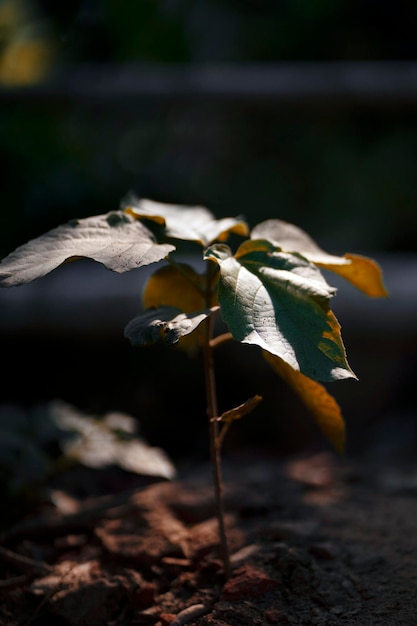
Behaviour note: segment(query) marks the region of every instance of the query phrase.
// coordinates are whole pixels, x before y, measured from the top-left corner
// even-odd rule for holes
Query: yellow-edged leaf
[[[242,236],[247,236],[249,231],[248,225],[241,217],[216,219],[212,213],[204,206],[189,206],[168,204],[140,198],[131,193],[123,200],[122,205],[126,213],[140,220],[144,219],[153,221],[163,226],[165,236],[176,239],[194,241],[205,247],[216,241],[226,241],[232,233]]]
[[[290,366],[315,380],[326,381],[339,380],[343,378],[356,377],[349,366],[341,337],[339,324],[330,309],[329,301],[336,291],[324,280],[321,271],[301,255],[281,252],[268,240],[251,240],[242,243],[234,256],[227,245],[215,244],[205,251],[205,257],[218,263],[220,268],[218,296],[222,317],[234,339],[241,342],[256,345],[285,360]]]
[[[25,284],[44,276],[65,263],[83,258],[91,259],[118,273],[122,273],[160,261],[175,250],[175,246],[168,244],[158,244],[153,234],[145,225],[122,211],[111,211],[106,214],[71,220],[20,246],[3,259],[0,264],[0,287],[10,287]]]
[[[318,426],[323,434],[330,442],[338,452],[343,453],[345,442],[345,423],[339,406],[334,397],[329,394],[323,385],[309,378],[292,368],[280,358],[273,355],[268,352],[264,351],[264,356],[266,360],[277,374],[282,377],[287,384],[296,392],[303,403],[312,414]]]
[[[337,273],[367,295],[374,298],[385,297],[389,295],[383,281],[382,270],[376,261],[367,257],[349,253],[347,253],[343,256],[351,262],[347,264],[317,263],[320,266]]]
[[[311,237],[299,227],[284,221],[275,219],[271,219],[258,224],[251,232],[251,239],[266,239],[272,242],[282,250],[289,252],[297,252],[316,265],[337,273],[367,295],[375,298],[389,296],[383,281],[382,270],[374,260],[364,256],[347,253],[342,256],[331,255],[321,249]]]

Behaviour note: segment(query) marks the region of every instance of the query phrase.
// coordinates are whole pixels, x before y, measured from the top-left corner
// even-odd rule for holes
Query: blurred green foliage
[[[220,216],[242,212],[251,224],[270,217],[286,218],[309,231],[324,247],[329,243],[339,252],[364,249],[413,250],[417,228],[415,167],[417,156],[417,115],[414,109],[308,109],[286,110],[269,103],[186,102],[180,103],[155,102],[89,103],[31,99],[30,90],[22,92],[20,100],[0,99],[0,158],[2,167],[0,257],[28,239],[64,221],[117,208],[121,197],[129,190],[164,202],[205,204]],[[396,3],[371,0],[133,0],[82,0],[58,3],[53,0],[0,0],[0,80],[5,90],[19,81],[19,59],[9,53],[24,42],[44,42],[50,59],[28,52],[20,80],[22,84],[42,82],[66,69],[92,63],[156,63],[273,62],[289,60],[344,60],[415,59],[414,29],[417,6],[401,0]],[[9,69],[2,76],[1,63]]]

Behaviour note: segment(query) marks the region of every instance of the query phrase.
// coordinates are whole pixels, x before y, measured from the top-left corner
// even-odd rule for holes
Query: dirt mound
[[[407,626],[417,624],[417,533],[417,479],[410,469],[384,468],[384,472],[356,462],[343,462],[325,452],[307,457],[283,460],[244,457],[225,463],[225,498],[232,567],[231,577],[225,580],[217,537],[210,468],[194,468],[173,482],[158,482],[84,500],[55,489],[51,506],[41,508],[2,533],[0,553],[0,625],[8,626],[49,624],[58,626],[125,625],[177,626],[185,623],[197,626],[312,625]]]

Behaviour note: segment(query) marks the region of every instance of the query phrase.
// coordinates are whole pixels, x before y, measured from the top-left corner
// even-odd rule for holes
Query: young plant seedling
[[[274,371],[292,387],[310,411],[324,435],[340,453],[344,448],[345,426],[339,406],[321,383],[356,377],[348,363],[339,324],[330,307],[330,302],[336,291],[324,278],[321,268],[337,273],[367,295],[375,298],[387,296],[380,267],[373,259],[352,254],[337,256],[327,254],[299,227],[277,219],[267,220],[250,229],[241,217],[217,219],[204,207],[179,206],[140,199],[131,194],[122,203],[120,209],[101,215],[70,221],[19,247],[0,262],[0,285],[10,287],[28,283],[47,274],[62,264],[84,258],[91,258],[111,270],[121,273],[159,262],[165,262],[151,276],[144,289],[142,311],[125,327],[125,335],[134,346],[141,346],[161,342],[184,349],[191,355],[201,348],[203,355],[210,443],[219,534],[225,575],[229,575],[230,565],[222,498],[221,447],[226,433],[233,421],[252,411],[261,402],[261,396],[250,397],[239,406],[219,414],[217,403],[213,353],[217,345],[228,340],[257,345]],[[182,260],[181,249],[185,242],[193,242],[199,249],[205,269],[202,273]],[[215,336],[214,319],[220,314],[229,331]],[[239,244],[234,252],[226,243],[233,233]]]

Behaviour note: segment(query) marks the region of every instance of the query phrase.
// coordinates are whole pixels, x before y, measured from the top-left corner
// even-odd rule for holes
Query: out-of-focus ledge
[[[95,102],[127,105],[133,101],[150,99],[162,101],[173,101],[190,99],[235,101],[273,101],[275,105],[312,104],[370,105],[374,107],[417,105],[417,62],[411,61],[369,61],[291,62],[256,64],[134,64],[86,64],[59,70],[46,83],[30,86],[0,88],[0,102],[14,101],[25,102],[56,100],[91,101]]]
[[[109,333],[122,333],[125,325],[136,315],[141,312],[141,294],[146,281],[157,267],[152,265],[122,274],[117,274],[92,261],[83,260],[60,267],[50,274],[29,284],[18,287],[0,289],[0,334],[15,335],[20,333],[71,334],[86,333],[100,336]],[[417,340],[417,255],[400,253],[382,254],[370,253],[371,257],[378,261],[383,269],[385,282],[390,294],[386,299],[373,299],[364,295],[334,273],[326,272],[326,280],[339,289],[332,303],[332,307],[344,330],[393,337],[404,340],[410,337]],[[191,262],[198,268],[202,262],[198,259],[186,258],[184,262]]]

